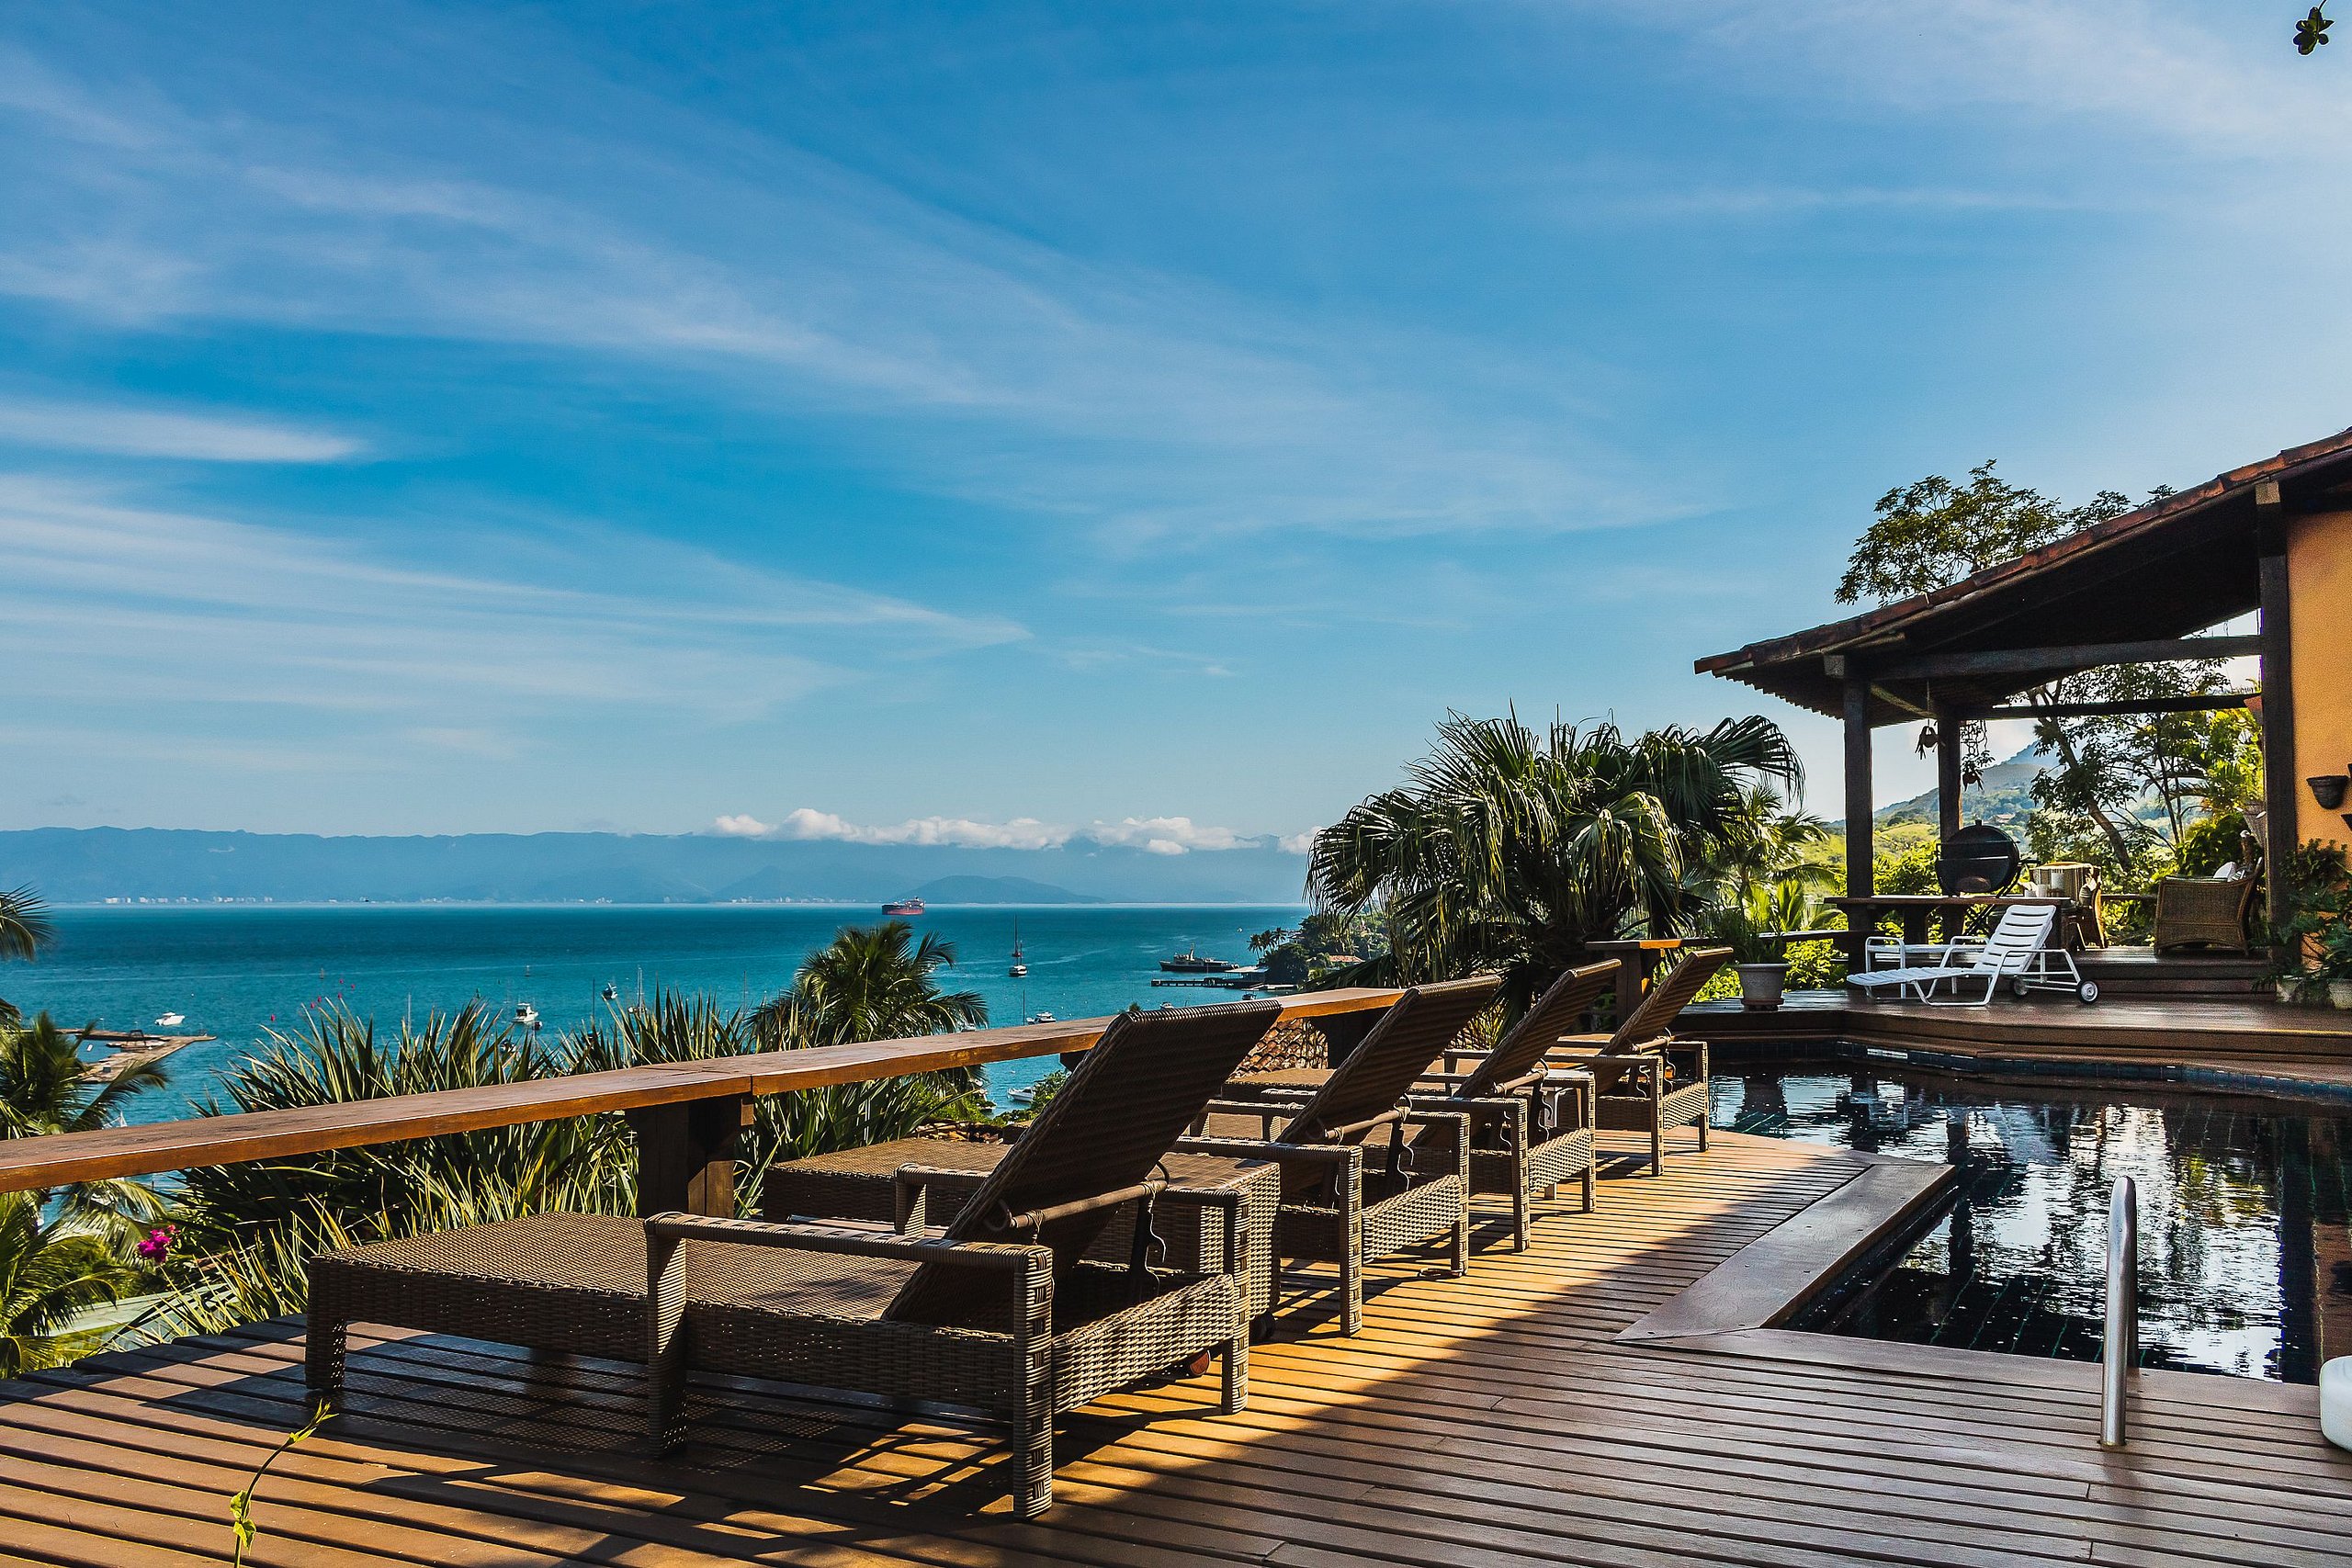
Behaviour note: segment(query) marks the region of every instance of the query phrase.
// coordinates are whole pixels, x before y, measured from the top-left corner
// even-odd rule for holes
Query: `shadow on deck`
[[[1611,1159],[1597,1215],[1560,1205],[1522,1255],[1488,1222],[1467,1280],[1429,1279],[1425,1262],[1387,1269],[1356,1340],[1296,1310],[1254,1358],[1250,1409],[1218,1418],[1211,1379],[1136,1392],[1065,1422],[1054,1511],[1035,1524],[1010,1517],[1001,1448],[959,1427],[719,1379],[697,1388],[696,1443],[674,1462],[637,1457],[636,1369],[444,1338],[354,1336],[353,1412],[278,1461],[258,1494],[256,1563],[691,1564],[718,1562],[1111,1564],[1406,1562],[1755,1563],[2303,1562],[2344,1562],[2352,1534],[2352,1459],[2319,1442],[2309,1390],[2151,1374],[2131,1450],[2109,1456],[2095,1447],[2095,1369],[1765,1332],[1743,1339],[1752,1353],[1702,1353],[1615,1337],[1753,1241],[1853,1179],[1863,1163],[1836,1151],[1723,1134],[1704,1157],[1680,1139],[1662,1178]],[[0,1408],[0,1560],[169,1568],[226,1557],[228,1498],[303,1415],[299,1323],[98,1359],[6,1388]]]

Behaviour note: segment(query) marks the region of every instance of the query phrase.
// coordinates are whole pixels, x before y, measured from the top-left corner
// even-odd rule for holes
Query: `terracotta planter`
[[[1736,964],[1744,1008],[1756,1010],[1773,1010],[1780,1007],[1784,995],[1785,978],[1788,966],[1785,961]]]

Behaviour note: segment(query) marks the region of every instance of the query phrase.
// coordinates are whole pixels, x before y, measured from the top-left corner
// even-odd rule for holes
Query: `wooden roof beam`
[[[1875,664],[1871,673],[1883,680],[1926,679],[1986,675],[2058,673],[2111,665],[2188,661],[2257,655],[2263,643],[2259,636],[2230,636],[1916,655]]]

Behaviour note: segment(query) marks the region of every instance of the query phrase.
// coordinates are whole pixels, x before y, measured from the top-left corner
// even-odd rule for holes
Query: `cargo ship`
[[[925,903],[918,897],[885,903],[882,907],[882,914],[897,916],[920,916],[925,913]]]

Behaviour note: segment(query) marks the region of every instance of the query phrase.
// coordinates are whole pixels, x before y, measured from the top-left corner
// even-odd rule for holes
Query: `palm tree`
[[[914,943],[909,923],[894,919],[872,928],[847,928],[801,964],[791,989],[762,1005],[752,1016],[752,1032],[765,1049],[791,1049],[925,1035],[985,1025],[987,1008],[977,993],[942,991],[935,977],[955,962],[954,945],[931,932]],[[835,1086],[761,1100],[750,1149],[747,1201],[767,1164],[909,1135],[929,1122],[976,1118],[987,1110],[978,1069],[962,1068]]]
[[[103,1328],[75,1328],[75,1319],[91,1311],[114,1304],[138,1289],[145,1277],[141,1269],[123,1261],[103,1238],[62,1214],[46,1219],[37,1193],[0,1193],[0,1379],[66,1363],[97,1349],[107,1334]]]
[[[130,1244],[162,1207],[150,1187],[119,1179],[74,1185],[64,1190],[0,1194],[0,1378],[65,1363],[100,1348],[109,1331],[74,1325],[81,1314],[117,1303],[147,1281],[148,1272],[128,1259]],[[119,1125],[127,1100],[164,1082],[153,1062],[135,1063],[109,1082],[95,1083],[78,1058],[75,1041],[43,1013],[28,1027],[0,1027],[0,1138],[31,1137]]]
[[[1420,981],[1499,969],[1509,1014],[1515,1018],[1554,976],[1588,957],[1588,944],[1645,929],[1660,936],[1688,930],[1702,902],[1688,874],[1718,859],[1742,830],[1745,791],[1762,782],[1798,786],[1802,765],[1784,733],[1764,717],[1728,719],[1703,732],[1673,726],[1628,739],[1612,722],[1584,728],[1556,720],[1541,735],[1516,717],[1476,720],[1455,713],[1440,727],[1432,754],[1409,767],[1406,784],[1366,799],[1317,836],[1309,859],[1308,891],[1321,907],[1351,912],[1385,905],[1392,934],[1389,957],[1351,971],[1351,977]]]
[[[40,949],[54,942],[55,931],[46,905],[29,886],[0,891],[0,962],[15,959],[35,960]],[[13,1028],[21,1022],[21,1012],[4,998],[0,998],[0,1028]]]
[[[935,982],[938,972],[955,964],[955,947],[931,931],[909,951],[913,933],[910,923],[893,919],[873,927],[842,929],[831,943],[804,960],[789,990],[762,1005],[754,1014],[753,1026],[763,1044],[822,1045],[924,1035],[985,1024],[987,1009],[977,992],[943,992]]]
[[[33,1137],[121,1125],[128,1100],[165,1084],[165,1075],[153,1060],[134,1060],[108,1081],[95,1080],[78,1056],[77,1041],[43,1012],[30,1025],[0,1029],[0,1138]],[[65,1213],[78,1224],[99,1231],[118,1246],[135,1239],[135,1229],[152,1221],[162,1208],[152,1189],[135,1180],[115,1179],[77,1184],[62,1190]],[[46,1191],[43,1201],[62,1195]]]

